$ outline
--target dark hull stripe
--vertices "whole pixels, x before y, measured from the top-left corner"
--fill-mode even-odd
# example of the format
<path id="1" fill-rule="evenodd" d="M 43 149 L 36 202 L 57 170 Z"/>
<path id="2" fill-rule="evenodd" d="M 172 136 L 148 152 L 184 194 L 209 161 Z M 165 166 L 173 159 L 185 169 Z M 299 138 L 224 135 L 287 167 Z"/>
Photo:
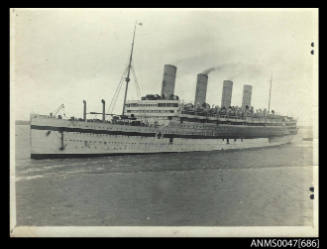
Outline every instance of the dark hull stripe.
<path id="1" fill-rule="evenodd" d="M 31 125 L 31 129 L 52 131 L 67 132 L 88 133 L 95 134 L 118 135 L 133 136 L 154 137 L 158 134 L 152 132 L 152 133 L 119 131 L 88 129 L 75 128 L 65 127 L 42 126 L 35 125 Z M 278 137 L 282 137 L 289 134 L 264 135 L 263 134 L 259 135 L 254 135 L 246 134 L 248 135 L 232 134 L 226 133 L 222 134 L 213 136 L 198 135 L 176 134 L 162 134 L 161 137 L 168 138 L 179 138 L 202 139 L 240 139 L 259 138 Z"/>
<path id="2" fill-rule="evenodd" d="M 285 144 L 276 145 L 272 145 L 260 147 L 239 148 L 235 148 L 223 150 L 217 149 L 219 150 L 198 151 L 191 151 L 169 152 L 149 152 L 139 153 L 141 152 L 133 153 L 124 153 L 126 152 L 118 153 L 105 153 L 83 154 L 31 154 L 31 159 L 46 159 L 67 158 L 79 158 L 96 157 L 117 156 L 139 155 L 163 154 L 180 153 L 189 153 L 200 152 L 198 153 L 221 152 L 225 153 L 227 152 L 245 150 L 261 150 L 266 148 L 264 147 L 275 147 L 286 146 L 286 142 Z"/>
<path id="3" fill-rule="evenodd" d="M 280 135 L 260 135 L 248 135 L 244 136 L 237 134 L 230 134 L 226 133 L 224 134 L 213 136 L 194 135 L 170 134 L 165 134 L 164 137 L 169 138 L 180 138 L 199 139 L 231 139 L 229 140 L 236 139 L 249 139 L 266 138 L 279 137 L 283 137 L 288 135 L 290 134 Z"/>
<path id="4" fill-rule="evenodd" d="M 147 133 L 135 132 L 115 131 L 106 130 L 86 129 L 77 128 L 63 127 L 43 126 L 31 125 L 31 129 L 40 130 L 58 131 L 63 132 L 72 132 L 87 133 L 98 134 L 117 135 L 137 136 L 153 137 L 157 134 L 154 133 Z"/>
<path id="5" fill-rule="evenodd" d="M 145 153 L 103 153 L 85 154 L 31 154 L 31 158 L 34 159 L 45 159 L 64 158 L 76 158 L 95 157 L 116 156 L 137 155 L 151 154 L 172 153 L 179 153 L 177 152 L 153 152 L 147 153 L 143 152 Z"/>

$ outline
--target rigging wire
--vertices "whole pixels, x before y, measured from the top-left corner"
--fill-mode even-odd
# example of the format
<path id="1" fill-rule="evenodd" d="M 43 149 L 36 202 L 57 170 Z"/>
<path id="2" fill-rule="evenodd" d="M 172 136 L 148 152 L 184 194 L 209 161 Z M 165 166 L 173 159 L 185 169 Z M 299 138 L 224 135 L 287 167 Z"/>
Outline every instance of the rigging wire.
<path id="1" fill-rule="evenodd" d="M 128 69 L 128 65 L 122 75 L 117 87 L 115 91 L 109 106 L 108 111 L 110 113 L 112 113 L 114 109 L 117 102 L 118 97 L 121 89 L 123 85 L 124 79 L 126 75 Z M 133 62 L 132 61 L 131 70 L 136 84 L 136 91 L 139 98 L 141 97 L 141 90 L 140 85 L 138 82 L 135 71 Z"/>
<path id="2" fill-rule="evenodd" d="M 124 83 L 121 83 L 119 88 L 118 93 L 116 96 L 116 98 L 113 103 L 113 105 L 111 111 L 112 113 L 114 109 L 117 102 L 118 96 L 123 84 Z"/>
<path id="3" fill-rule="evenodd" d="M 120 91 L 123 84 L 124 77 L 126 73 L 127 69 L 128 68 L 126 68 L 122 75 L 120 80 L 115 91 L 110 103 L 108 110 L 108 111 L 110 114 L 113 110 L 118 97 Z"/>
<path id="4" fill-rule="evenodd" d="M 113 96 L 109 105 L 109 108 L 107 109 L 110 114 L 111 112 L 111 110 L 114 102 L 116 98 L 116 96 L 122 82 L 122 80 L 120 80 L 116 88 Z"/>
<path id="5" fill-rule="evenodd" d="M 118 85 L 115 93 L 112 99 L 108 110 L 110 114 L 111 112 L 112 114 L 115 105 L 117 101 L 121 88 L 123 84 L 123 80 L 121 80 Z"/>
<path id="6" fill-rule="evenodd" d="M 141 93 L 140 84 L 138 82 L 134 68 L 134 63 L 132 67 L 132 71 L 135 81 L 136 89 L 138 97 L 139 98 L 141 97 Z"/>
<path id="7" fill-rule="evenodd" d="M 134 74 L 137 85 L 137 86 L 139 89 L 140 96 L 142 93 L 142 87 L 140 83 L 138 82 L 134 68 L 134 67 L 133 65 Z"/>

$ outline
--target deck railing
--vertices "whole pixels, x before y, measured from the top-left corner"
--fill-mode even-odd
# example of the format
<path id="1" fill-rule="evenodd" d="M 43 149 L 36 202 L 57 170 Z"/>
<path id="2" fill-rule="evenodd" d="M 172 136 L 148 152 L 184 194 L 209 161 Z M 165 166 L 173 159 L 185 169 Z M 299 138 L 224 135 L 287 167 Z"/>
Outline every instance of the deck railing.
<path id="1" fill-rule="evenodd" d="M 257 114 L 253 114 L 243 113 L 238 115 L 238 114 L 231 113 L 233 114 L 227 113 L 209 113 L 192 111 L 186 110 L 182 110 L 180 114 L 184 114 L 198 116 L 213 117 L 219 119 L 221 118 L 231 120 L 242 120 L 255 122 L 264 123 L 269 122 L 273 123 L 278 122 L 283 122 L 285 121 L 283 116 L 270 114 L 263 115 Z M 295 122 L 294 120 L 291 122 Z"/>

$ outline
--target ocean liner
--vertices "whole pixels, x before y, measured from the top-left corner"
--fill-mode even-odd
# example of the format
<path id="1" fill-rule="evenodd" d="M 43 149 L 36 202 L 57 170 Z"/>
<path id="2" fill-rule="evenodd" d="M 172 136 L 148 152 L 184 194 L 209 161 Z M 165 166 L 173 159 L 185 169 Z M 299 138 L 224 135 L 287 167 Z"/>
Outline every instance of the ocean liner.
<path id="1" fill-rule="evenodd" d="M 83 99 L 83 118 L 65 118 L 57 113 L 64 105 L 60 106 L 57 112 L 46 115 L 30 114 L 30 128 L 31 158 L 35 159 L 60 157 L 93 156 L 100 156 L 120 154 L 129 154 L 208 151 L 267 147 L 290 143 L 297 132 L 296 120 L 291 117 L 279 115 L 270 110 L 271 86 L 268 104 L 268 110 L 255 111 L 251 105 L 252 85 L 243 85 L 243 94 L 242 107 L 231 106 L 233 82 L 229 80 L 223 81 L 223 86 L 221 106 L 211 106 L 206 103 L 206 98 L 208 75 L 204 73 L 197 74 L 196 89 L 194 103 L 184 103 L 174 93 L 177 68 L 173 65 L 164 65 L 164 69 L 161 94 L 149 94 L 136 101 L 126 100 L 132 67 L 132 63 L 136 26 L 135 24 L 128 67 L 124 73 L 125 86 L 123 110 L 121 115 L 106 113 L 105 103 L 102 99 L 102 113 L 87 112 L 87 103 Z M 89 118 L 94 114 L 101 114 L 102 119 Z"/>

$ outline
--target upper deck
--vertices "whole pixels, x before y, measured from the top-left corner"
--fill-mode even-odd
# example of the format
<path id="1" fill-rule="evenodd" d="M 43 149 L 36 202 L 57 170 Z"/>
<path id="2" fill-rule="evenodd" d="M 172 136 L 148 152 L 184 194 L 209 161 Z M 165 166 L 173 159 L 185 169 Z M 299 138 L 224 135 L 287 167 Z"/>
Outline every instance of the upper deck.
<path id="1" fill-rule="evenodd" d="M 126 106 L 126 114 L 134 116 L 140 119 L 149 120 L 163 120 L 179 119 L 181 123 L 184 122 L 211 123 L 220 124 L 239 125 L 260 126 L 285 126 L 296 127 L 296 120 L 290 117 L 273 114 L 251 113 L 247 111 L 239 112 L 220 110 L 213 108 L 188 108 L 178 100 L 173 100 L 161 99 L 159 100 L 135 100 L 127 101 Z"/>

